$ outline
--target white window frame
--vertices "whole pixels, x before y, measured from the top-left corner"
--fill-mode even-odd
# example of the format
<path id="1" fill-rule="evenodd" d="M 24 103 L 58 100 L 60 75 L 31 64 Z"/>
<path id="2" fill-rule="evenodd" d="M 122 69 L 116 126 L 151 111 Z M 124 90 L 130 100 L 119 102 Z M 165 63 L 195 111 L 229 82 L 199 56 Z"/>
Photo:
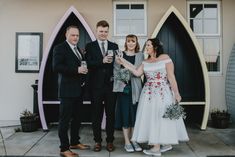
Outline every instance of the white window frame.
<path id="1" fill-rule="evenodd" d="M 222 74 L 222 53 L 222 42 L 221 25 L 221 2 L 217 0 L 212 1 L 196 0 L 191 0 L 187 2 L 187 19 L 190 26 L 190 5 L 193 4 L 216 4 L 218 9 L 218 33 L 211 34 L 207 34 L 195 33 L 195 36 L 198 38 L 219 38 L 220 48 L 220 52 L 219 56 L 220 60 L 219 69 L 218 71 L 210 71 L 208 70 L 210 76 L 221 76 Z M 202 46 L 203 53 L 204 55 L 204 50 Z"/>
<path id="2" fill-rule="evenodd" d="M 114 36 L 118 37 L 122 37 L 128 35 L 126 34 L 118 34 L 116 31 L 116 26 L 117 28 L 116 21 L 116 5 L 121 4 L 143 4 L 144 6 L 144 28 L 145 26 L 144 31 L 144 33 L 139 33 L 134 35 L 141 36 L 147 36 L 147 9 L 146 0 L 141 0 L 143 1 L 114 1 L 113 4 L 113 8 L 114 22 L 113 20 L 114 26 Z"/>

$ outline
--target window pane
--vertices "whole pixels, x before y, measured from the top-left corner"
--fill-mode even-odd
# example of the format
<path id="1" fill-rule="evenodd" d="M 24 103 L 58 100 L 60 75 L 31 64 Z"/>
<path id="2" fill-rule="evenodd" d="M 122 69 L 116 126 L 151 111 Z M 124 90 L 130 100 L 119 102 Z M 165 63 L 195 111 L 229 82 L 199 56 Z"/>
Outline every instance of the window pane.
<path id="1" fill-rule="evenodd" d="M 133 9 L 130 11 L 129 18 L 132 19 L 144 19 L 144 10 Z"/>
<path id="2" fill-rule="evenodd" d="M 207 64 L 208 70 L 211 71 L 219 71 L 220 59 L 220 42 L 219 38 L 210 38 L 208 39 L 204 39 L 204 52 L 205 60 Z"/>
<path id="3" fill-rule="evenodd" d="M 203 13 L 202 15 L 203 11 L 203 5 L 201 4 L 191 4 L 190 7 L 190 18 L 202 18 L 203 16 L 202 17 Z"/>
<path id="4" fill-rule="evenodd" d="M 143 10 L 144 9 L 144 5 L 142 4 L 132 4 L 131 7 L 131 9 L 142 9 Z"/>
<path id="5" fill-rule="evenodd" d="M 118 4 L 117 6 L 116 4 L 116 9 L 129 9 L 129 5 L 127 4 Z"/>
<path id="6" fill-rule="evenodd" d="M 129 31 L 129 20 L 117 20 L 116 23 L 116 33 L 119 34 L 127 34 Z"/>
<path id="7" fill-rule="evenodd" d="M 203 33 L 202 22 L 202 20 L 192 19 L 190 21 L 190 25 L 192 29 L 194 32 L 194 33 L 199 34 Z"/>
<path id="8" fill-rule="evenodd" d="M 144 34 L 145 33 L 144 30 L 144 20 L 131 20 L 130 29 L 130 33 L 135 34 Z"/>
<path id="9" fill-rule="evenodd" d="M 214 34 L 218 33 L 218 31 L 217 20 L 210 19 L 212 20 L 204 20 L 204 33 L 207 34 Z"/>
<path id="10" fill-rule="evenodd" d="M 130 12 L 129 10 L 125 9 L 119 9 L 117 10 L 116 11 L 116 17 L 117 21 L 119 19 L 128 19 L 129 17 L 128 16 Z"/>
<path id="11" fill-rule="evenodd" d="M 215 4 L 205 4 L 204 9 L 204 18 L 217 18 L 217 11 L 218 13 L 217 9 L 217 5 Z"/>

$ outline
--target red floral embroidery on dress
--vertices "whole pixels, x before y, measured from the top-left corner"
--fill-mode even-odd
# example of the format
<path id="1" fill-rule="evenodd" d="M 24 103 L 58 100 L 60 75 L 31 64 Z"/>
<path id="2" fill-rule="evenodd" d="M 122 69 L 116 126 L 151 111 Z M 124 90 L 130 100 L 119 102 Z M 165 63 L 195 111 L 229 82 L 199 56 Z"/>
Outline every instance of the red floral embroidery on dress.
<path id="1" fill-rule="evenodd" d="M 160 74 L 161 75 L 159 71 L 156 76 L 157 79 L 160 79 L 161 78 Z"/>
<path id="2" fill-rule="evenodd" d="M 164 71 L 153 71 L 151 72 L 145 72 L 145 75 L 147 79 L 147 82 L 145 83 L 143 92 L 146 94 L 148 94 L 149 100 L 151 100 L 151 97 L 155 95 L 160 94 L 163 100 L 163 86 L 166 86 L 168 83 L 166 75 L 166 72 Z"/>

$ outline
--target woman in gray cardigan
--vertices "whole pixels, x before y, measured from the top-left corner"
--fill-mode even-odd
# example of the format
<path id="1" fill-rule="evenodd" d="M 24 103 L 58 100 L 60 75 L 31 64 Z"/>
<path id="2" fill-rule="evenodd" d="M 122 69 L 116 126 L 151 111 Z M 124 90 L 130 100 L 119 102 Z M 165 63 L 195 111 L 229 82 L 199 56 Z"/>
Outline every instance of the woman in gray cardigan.
<path id="1" fill-rule="evenodd" d="M 140 77 L 133 76 L 130 72 L 130 76 L 131 75 L 129 80 L 124 82 L 124 81 L 117 77 L 120 72 L 121 69 L 125 68 L 116 62 L 114 64 L 114 81 L 113 92 L 117 92 L 117 104 L 115 116 L 115 128 L 120 129 L 122 128 L 125 142 L 125 144 L 124 148 L 127 152 L 142 151 L 141 147 L 136 143 L 131 143 L 130 140 L 132 134 L 135 121 L 138 102 L 139 98 L 142 88 L 142 81 Z M 125 46 L 125 50 L 123 53 L 123 57 L 137 67 L 139 67 L 144 59 L 144 56 L 142 52 L 139 52 L 139 45 L 137 36 L 131 34 L 126 36 Z"/>

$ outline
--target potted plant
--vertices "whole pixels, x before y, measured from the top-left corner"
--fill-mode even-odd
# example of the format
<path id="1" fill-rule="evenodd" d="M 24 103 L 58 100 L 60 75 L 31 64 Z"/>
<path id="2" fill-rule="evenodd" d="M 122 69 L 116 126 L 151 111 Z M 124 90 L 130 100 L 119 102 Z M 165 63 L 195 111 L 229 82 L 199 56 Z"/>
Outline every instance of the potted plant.
<path id="1" fill-rule="evenodd" d="M 227 110 L 223 110 L 215 109 L 217 110 L 212 110 L 211 114 L 211 118 L 213 127 L 218 128 L 224 129 L 222 128 L 228 128 L 229 126 L 230 119 L 230 115 Z"/>
<path id="2" fill-rule="evenodd" d="M 30 111 L 26 109 L 21 113 L 20 118 L 20 122 L 22 127 L 22 131 L 25 132 L 29 132 L 36 131 L 38 128 L 38 120 L 39 118 L 37 114 L 33 113 Z"/>

